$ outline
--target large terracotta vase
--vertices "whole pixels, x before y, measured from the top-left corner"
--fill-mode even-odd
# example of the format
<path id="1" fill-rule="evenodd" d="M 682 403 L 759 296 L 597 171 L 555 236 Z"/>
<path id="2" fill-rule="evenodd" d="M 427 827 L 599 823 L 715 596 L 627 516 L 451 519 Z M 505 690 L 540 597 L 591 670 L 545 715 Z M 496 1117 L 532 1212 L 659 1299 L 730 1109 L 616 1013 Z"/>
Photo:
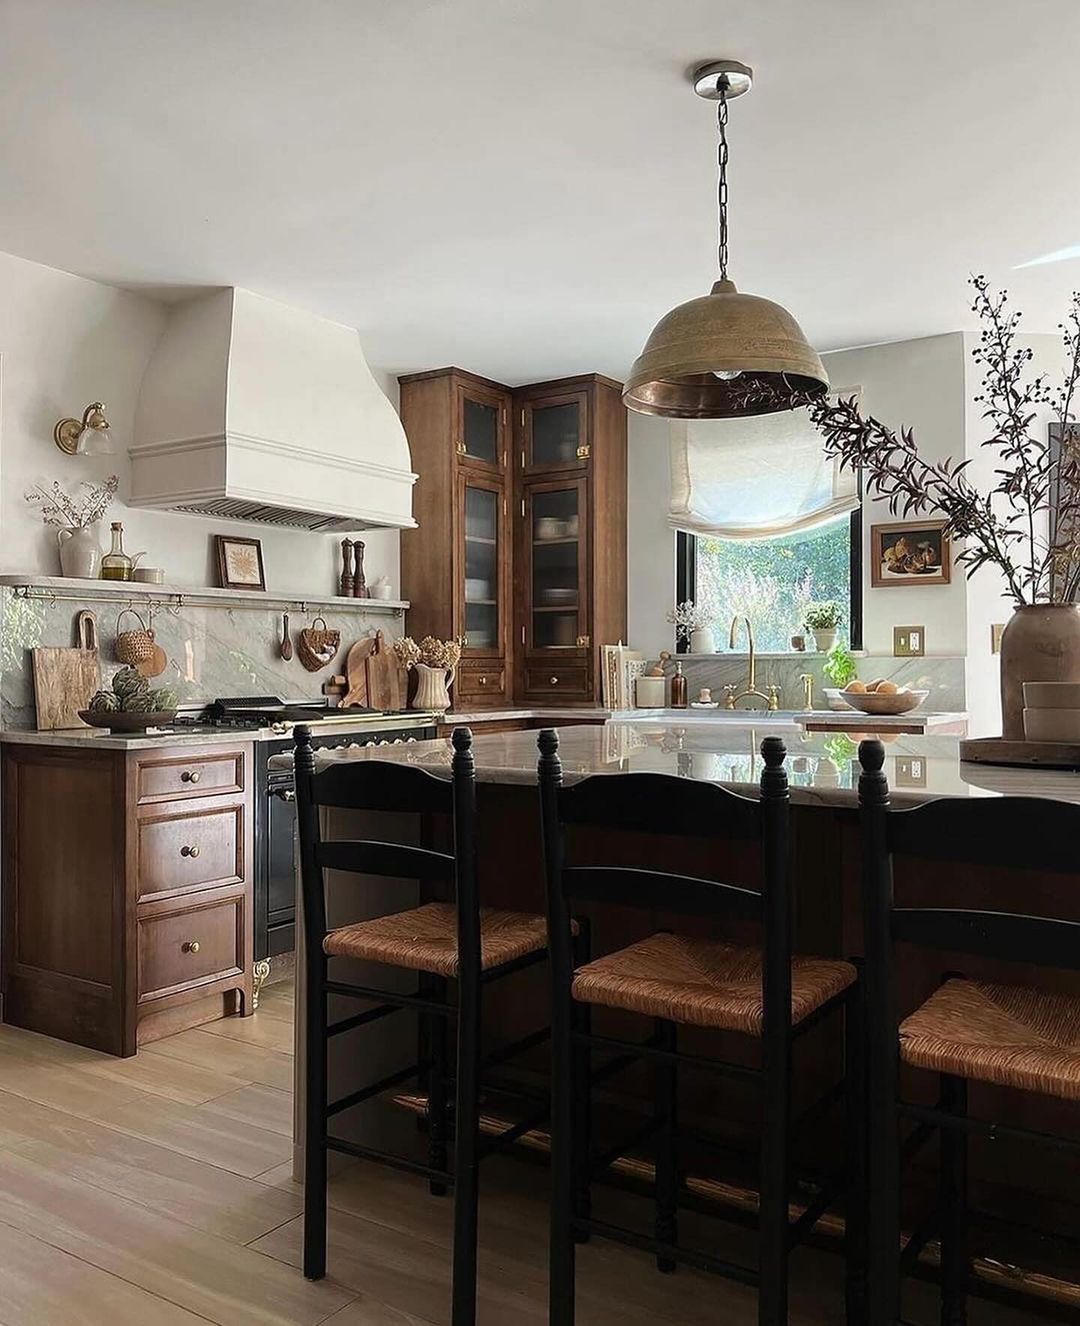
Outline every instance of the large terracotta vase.
<path id="1" fill-rule="evenodd" d="M 1003 735 L 1007 740 L 1024 740 L 1022 684 L 1027 681 L 1057 681 L 1080 682 L 1080 604 L 1038 604 L 1018 607 L 1003 631 L 1000 656 Z"/>

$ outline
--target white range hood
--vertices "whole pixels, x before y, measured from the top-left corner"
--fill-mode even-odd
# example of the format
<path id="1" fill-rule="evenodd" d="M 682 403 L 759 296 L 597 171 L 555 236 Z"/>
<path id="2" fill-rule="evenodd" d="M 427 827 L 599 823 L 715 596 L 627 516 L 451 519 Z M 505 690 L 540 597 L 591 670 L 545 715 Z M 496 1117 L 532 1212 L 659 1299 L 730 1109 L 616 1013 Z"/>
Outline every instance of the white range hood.
<path id="1" fill-rule="evenodd" d="M 144 375 L 137 407 L 131 457 L 131 505 L 324 531 L 349 531 L 380 527 L 413 528 L 412 489 L 415 482 L 406 436 L 397 414 L 368 369 L 357 331 L 239 288 L 229 288 L 175 307 Z"/>

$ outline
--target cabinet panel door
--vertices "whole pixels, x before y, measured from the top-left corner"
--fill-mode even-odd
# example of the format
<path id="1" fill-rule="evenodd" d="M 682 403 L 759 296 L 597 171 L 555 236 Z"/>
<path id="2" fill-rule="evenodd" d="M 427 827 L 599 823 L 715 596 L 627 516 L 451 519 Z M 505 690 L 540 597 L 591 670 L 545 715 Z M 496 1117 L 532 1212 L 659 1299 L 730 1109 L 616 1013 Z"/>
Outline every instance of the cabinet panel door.
<path id="1" fill-rule="evenodd" d="M 458 597 L 457 630 L 464 639 L 465 657 L 502 658 L 505 654 L 509 608 L 507 599 L 510 549 L 507 537 L 507 500 L 503 481 L 464 471 L 458 475 L 457 504 L 459 523 L 457 546 L 456 592 Z"/>
<path id="2" fill-rule="evenodd" d="M 524 401 L 519 419 L 522 435 L 522 469 L 526 475 L 569 470 L 579 470 L 588 466 L 591 448 L 588 392 L 579 391 Z"/>
<path id="3" fill-rule="evenodd" d="M 138 923 L 138 989 L 140 1002 L 242 973 L 244 960 L 244 894 L 239 893 L 225 900 L 194 904 L 181 910 L 140 916 Z"/>
<path id="4" fill-rule="evenodd" d="M 458 383 L 456 390 L 455 451 L 463 464 L 489 470 L 493 473 L 505 473 L 507 457 L 508 398 L 473 384 Z"/>
<path id="5" fill-rule="evenodd" d="M 242 883 L 245 878 L 244 845 L 244 805 L 232 805 L 183 815 L 164 815 L 159 818 L 142 818 L 137 825 L 137 864 L 138 896 L 140 900 L 201 889 L 216 885 Z"/>
<path id="6" fill-rule="evenodd" d="M 524 557 L 523 647 L 528 655 L 558 651 L 563 658 L 569 650 L 587 654 L 590 643 L 590 612 L 589 607 L 587 482 L 584 478 L 526 484 L 524 488 L 523 533 Z"/>

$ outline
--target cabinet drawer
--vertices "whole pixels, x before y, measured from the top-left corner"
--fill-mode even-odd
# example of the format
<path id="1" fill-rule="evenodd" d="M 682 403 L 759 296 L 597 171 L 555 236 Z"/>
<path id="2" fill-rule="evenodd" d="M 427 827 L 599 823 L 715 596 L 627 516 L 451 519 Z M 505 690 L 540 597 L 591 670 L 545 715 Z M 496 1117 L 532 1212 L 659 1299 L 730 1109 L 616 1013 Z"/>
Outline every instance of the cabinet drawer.
<path id="1" fill-rule="evenodd" d="M 505 668 L 501 660 L 493 659 L 488 664 L 476 662 L 460 666 L 456 681 L 456 694 L 460 697 L 481 700 L 485 697 L 493 697 L 500 700 L 505 699 Z"/>
<path id="2" fill-rule="evenodd" d="M 245 786 L 244 751 L 207 752 L 205 748 L 185 759 L 174 754 L 149 757 L 138 762 L 137 797 L 139 804 L 242 792 Z"/>
<path id="3" fill-rule="evenodd" d="M 141 918 L 138 927 L 139 1000 L 143 1001 L 238 974 L 243 970 L 245 896 L 239 892 L 235 897 Z"/>
<path id="4" fill-rule="evenodd" d="M 556 662 L 546 665 L 526 665 L 526 690 L 531 695 L 557 695 L 576 698 L 589 698 L 590 692 L 589 669 L 585 666 L 578 665 L 566 666 Z"/>
<path id="5" fill-rule="evenodd" d="M 187 814 L 140 819 L 137 830 L 137 867 L 138 895 L 141 900 L 218 885 L 240 883 L 245 877 L 244 844 L 244 805 L 231 805 Z"/>

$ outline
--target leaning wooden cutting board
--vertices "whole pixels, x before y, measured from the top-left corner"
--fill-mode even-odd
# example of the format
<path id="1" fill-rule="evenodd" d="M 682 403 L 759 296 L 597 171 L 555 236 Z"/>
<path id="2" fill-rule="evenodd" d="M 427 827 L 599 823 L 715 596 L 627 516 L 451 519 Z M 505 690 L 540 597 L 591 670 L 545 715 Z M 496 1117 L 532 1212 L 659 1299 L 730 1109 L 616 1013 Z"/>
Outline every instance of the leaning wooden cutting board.
<path id="1" fill-rule="evenodd" d="M 363 707 L 369 705 L 367 683 L 367 660 L 376 644 L 376 637 L 366 637 L 353 644 L 348 653 L 345 670 L 348 682 L 348 687 L 345 695 L 339 707 L 346 708 L 356 706 Z"/>
<path id="2" fill-rule="evenodd" d="M 37 729 L 41 731 L 87 727 L 79 716 L 79 710 L 88 708 L 90 699 L 101 686 L 101 665 L 97 648 L 37 647 L 32 652 Z M 84 640 L 95 639 L 89 633 Z"/>
<path id="3" fill-rule="evenodd" d="M 380 630 L 375 637 L 375 649 L 366 659 L 368 705 L 385 712 L 398 710 L 404 707 L 403 686 L 403 673 L 396 653 Z"/>

